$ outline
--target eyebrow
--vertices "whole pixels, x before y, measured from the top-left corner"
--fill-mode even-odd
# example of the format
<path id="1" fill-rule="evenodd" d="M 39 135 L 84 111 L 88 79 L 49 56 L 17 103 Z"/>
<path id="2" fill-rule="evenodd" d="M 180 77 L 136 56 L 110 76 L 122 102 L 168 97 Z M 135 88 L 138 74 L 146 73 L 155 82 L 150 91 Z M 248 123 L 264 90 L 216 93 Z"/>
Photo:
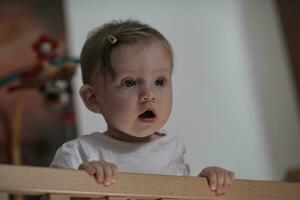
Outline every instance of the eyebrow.
<path id="1" fill-rule="evenodd" d="M 118 71 L 117 74 L 124 74 L 131 73 L 135 73 L 138 71 L 132 70 L 120 70 L 122 71 Z M 153 70 L 153 72 L 168 72 L 173 70 L 171 69 L 157 69 Z"/>

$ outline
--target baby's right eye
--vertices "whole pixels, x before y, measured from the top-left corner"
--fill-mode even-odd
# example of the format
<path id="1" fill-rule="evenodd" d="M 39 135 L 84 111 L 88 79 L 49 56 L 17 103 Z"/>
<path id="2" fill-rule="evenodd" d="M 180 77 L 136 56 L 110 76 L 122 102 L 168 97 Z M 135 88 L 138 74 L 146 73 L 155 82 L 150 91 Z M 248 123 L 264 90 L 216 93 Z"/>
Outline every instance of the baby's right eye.
<path id="1" fill-rule="evenodd" d="M 136 81 L 132 79 L 126 79 L 122 81 L 122 85 L 126 87 L 132 87 L 136 85 Z"/>

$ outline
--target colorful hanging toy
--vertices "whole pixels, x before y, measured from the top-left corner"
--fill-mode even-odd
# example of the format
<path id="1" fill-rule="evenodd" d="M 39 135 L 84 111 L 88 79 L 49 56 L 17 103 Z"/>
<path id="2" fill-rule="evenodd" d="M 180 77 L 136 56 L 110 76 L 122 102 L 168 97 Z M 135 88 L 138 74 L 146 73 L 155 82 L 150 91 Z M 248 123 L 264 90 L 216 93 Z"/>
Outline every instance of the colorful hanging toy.
<path id="1" fill-rule="evenodd" d="M 0 78 L 0 88 L 5 85 L 15 80 L 19 80 L 21 82 L 17 85 L 11 86 L 8 88 L 8 92 L 19 91 L 25 88 L 37 88 L 45 96 L 47 100 L 53 100 L 53 95 L 55 96 L 54 100 L 56 105 L 62 104 L 61 102 L 57 102 L 63 95 L 68 88 L 61 89 L 59 90 L 55 87 L 55 92 L 50 86 L 56 86 L 56 84 L 61 79 L 67 87 L 71 86 L 66 82 L 74 75 L 76 68 L 76 64 L 79 63 L 79 59 L 67 57 L 58 57 L 57 52 L 59 46 L 58 41 L 46 35 L 43 35 L 31 46 L 37 58 L 36 62 L 30 68 L 26 67 L 14 71 Z M 8 151 L 10 163 L 16 165 L 22 164 L 21 136 L 22 124 L 22 113 L 24 105 L 24 92 L 16 92 L 14 96 L 14 103 L 11 121 L 10 123 L 11 131 L 8 138 L 9 146 Z M 46 67 L 56 67 L 59 75 L 53 78 L 45 77 L 41 82 L 32 84 L 27 87 L 26 84 L 38 78 L 41 73 L 46 71 Z M 66 119 L 67 123 L 66 124 L 73 120 L 72 115 L 69 116 L 72 116 Z M 24 200 L 19 194 L 15 199 L 18 200 Z M 72 64 L 68 66 L 67 62 Z M 70 109 L 71 114 L 74 112 Z"/>
<path id="2" fill-rule="evenodd" d="M 59 46 L 58 41 L 46 35 L 42 35 L 33 45 L 32 48 L 35 53 L 37 57 L 37 60 L 35 64 L 30 67 L 30 69 L 24 68 L 16 70 L 8 74 L 1 78 L 0 79 L 0 87 L 1 87 L 7 84 L 12 81 L 19 79 L 32 77 L 38 74 L 43 68 L 43 63 L 47 62 L 52 65 L 54 66 L 58 66 L 62 65 L 67 62 L 78 63 L 79 63 L 79 59 L 75 58 L 65 57 L 61 57 L 57 58 L 57 51 Z M 8 87 L 8 91 L 14 91 L 20 89 L 20 86 L 13 86 L 9 88 Z"/>

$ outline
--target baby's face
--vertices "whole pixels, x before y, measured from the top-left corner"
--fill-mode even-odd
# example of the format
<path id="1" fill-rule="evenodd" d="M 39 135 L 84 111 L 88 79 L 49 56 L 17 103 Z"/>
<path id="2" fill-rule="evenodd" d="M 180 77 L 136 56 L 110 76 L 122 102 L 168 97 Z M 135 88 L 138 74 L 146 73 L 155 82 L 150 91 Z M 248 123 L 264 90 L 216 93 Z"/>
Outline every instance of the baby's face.
<path id="1" fill-rule="evenodd" d="M 170 114 L 172 103 L 172 82 L 171 77 L 172 73 L 171 60 L 170 54 L 160 41 L 153 41 L 146 43 L 139 43 L 127 45 L 121 45 L 112 52 L 111 57 L 112 65 L 116 73 L 116 79 L 111 82 L 107 81 L 103 92 L 98 93 L 101 104 L 100 109 L 108 125 L 108 132 L 132 136 L 137 137 L 146 137 L 151 135 L 160 129 L 166 122 Z"/>

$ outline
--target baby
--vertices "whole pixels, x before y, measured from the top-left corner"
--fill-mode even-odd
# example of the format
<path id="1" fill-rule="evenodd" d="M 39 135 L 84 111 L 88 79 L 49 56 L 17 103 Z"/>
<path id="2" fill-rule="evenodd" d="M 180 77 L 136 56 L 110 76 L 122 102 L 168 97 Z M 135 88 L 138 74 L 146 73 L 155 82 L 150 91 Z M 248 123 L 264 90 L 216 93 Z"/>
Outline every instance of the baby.
<path id="1" fill-rule="evenodd" d="M 96 113 L 102 114 L 107 124 L 107 130 L 103 133 L 95 132 L 89 135 L 82 136 L 76 139 L 63 144 L 57 151 L 51 166 L 63 168 L 71 168 L 84 170 L 90 175 L 95 177 L 98 183 L 107 186 L 115 182 L 118 172 L 126 172 L 189 176 L 189 169 L 183 158 L 184 148 L 175 135 L 163 132 L 161 128 L 168 120 L 172 105 L 172 83 L 173 55 L 171 46 L 167 39 L 157 30 L 145 24 L 131 20 L 126 21 L 113 21 L 102 26 L 90 34 L 83 48 L 81 55 L 81 64 L 83 84 L 80 90 L 80 95 L 84 103 L 89 110 Z M 218 167 L 207 167 L 200 172 L 199 176 L 206 177 L 210 188 L 218 195 L 227 193 L 234 179 L 234 173 Z"/>

